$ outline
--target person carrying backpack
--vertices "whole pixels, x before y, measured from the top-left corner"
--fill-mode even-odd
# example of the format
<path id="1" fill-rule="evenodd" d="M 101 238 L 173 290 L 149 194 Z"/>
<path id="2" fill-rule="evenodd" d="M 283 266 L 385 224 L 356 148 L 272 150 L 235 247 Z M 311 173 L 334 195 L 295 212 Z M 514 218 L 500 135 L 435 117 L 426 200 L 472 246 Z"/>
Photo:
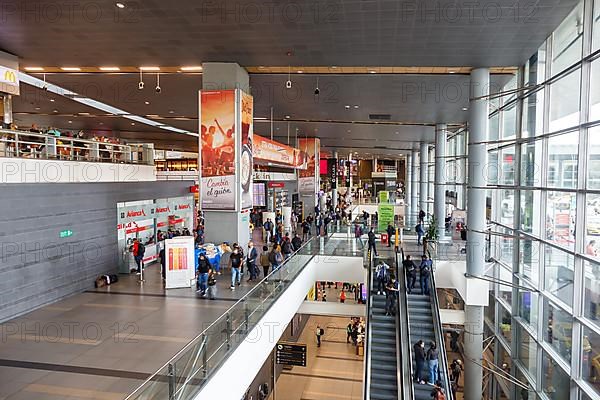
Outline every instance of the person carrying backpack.
<path id="1" fill-rule="evenodd" d="M 414 288 L 416 281 L 417 268 L 412 260 L 410 255 L 407 255 L 405 260 L 402 262 L 406 275 L 407 291 L 410 295 Z"/>
<path id="2" fill-rule="evenodd" d="M 423 255 L 420 267 L 420 282 L 421 290 L 422 294 L 428 295 L 430 294 L 429 283 L 430 278 L 432 271 L 432 261 L 425 255 Z"/>
<path id="3" fill-rule="evenodd" d="M 376 268 L 375 275 L 377 282 L 377 295 L 381 295 L 385 288 L 385 284 L 387 283 L 388 277 L 389 265 L 385 264 L 383 260 L 380 260 L 379 263 Z"/>
<path id="4" fill-rule="evenodd" d="M 288 259 L 291 255 L 293 251 L 292 245 L 289 236 L 289 234 L 286 234 L 285 238 L 283 239 L 282 248 L 284 259 Z"/>
<path id="5" fill-rule="evenodd" d="M 321 336 L 325 335 L 324 334 L 324 330 L 319 326 L 321 325 L 317 325 L 316 332 L 317 343 L 317 347 L 320 347 L 321 345 Z"/>
<path id="6" fill-rule="evenodd" d="M 143 268 L 143 259 L 145 252 L 145 247 L 143 243 L 138 239 L 135 239 L 132 248 L 132 250 L 137 267 L 136 272 L 137 275 L 140 275 Z"/>

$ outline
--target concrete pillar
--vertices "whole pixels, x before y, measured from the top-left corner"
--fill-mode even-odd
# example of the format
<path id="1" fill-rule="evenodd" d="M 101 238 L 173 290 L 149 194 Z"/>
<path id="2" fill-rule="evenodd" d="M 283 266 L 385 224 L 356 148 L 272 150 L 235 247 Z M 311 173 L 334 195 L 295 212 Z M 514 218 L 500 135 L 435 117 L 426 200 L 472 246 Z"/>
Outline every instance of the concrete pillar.
<path id="1" fill-rule="evenodd" d="M 338 159 L 339 155 L 338 152 L 334 152 L 334 160 L 335 166 L 332 170 L 333 175 L 335 176 L 330 177 L 331 181 L 332 193 L 332 204 L 334 208 L 334 210 L 338 203 L 338 197 L 337 180 L 338 176 L 337 172 L 338 166 Z"/>
<path id="2" fill-rule="evenodd" d="M 352 169 L 352 153 L 349 153 L 348 158 L 349 166 L 350 170 L 348 180 L 349 184 L 349 188 L 350 190 L 353 186 Z"/>
<path id="3" fill-rule="evenodd" d="M 430 215 L 434 214 L 433 202 L 434 194 L 434 182 L 435 178 L 434 171 L 435 155 L 434 146 L 428 146 L 428 185 L 427 208 L 426 212 Z"/>
<path id="4" fill-rule="evenodd" d="M 412 163 L 411 172 L 410 170 L 411 178 L 411 192 L 410 213 L 410 217 L 411 223 L 409 228 L 411 231 L 416 224 L 416 222 L 418 211 L 418 204 L 419 200 L 418 191 L 418 167 L 419 163 L 417 150 L 413 150 L 411 153 Z"/>
<path id="5" fill-rule="evenodd" d="M 439 240 L 441 241 L 445 239 L 445 210 L 446 172 L 446 157 L 447 128 L 446 124 L 436 124 L 435 161 L 435 177 L 434 184 L 435 188 L 434 199 L 434 214 L 437 220 L 437 229 Z"/>
<path id="6" fill-rule="evenodd" d="M 467 274 L 474 276 L 484 276 L 485 258 L 485 236 L 484 231 L 486 227 L 486 183 L 484 172 L 487 161 L 487 150 L 484 142 L 488 140 L 488 99 L 480 97 L 489 95 L 489 70 L 485 68 L 472 69 L 470 86 L 469 125 L 467 207 Z M 482 375 L 483 329 L 483 307 L 466 305 L 465 310 L 465 333 L 464 338 L 465 360 L 465 381 L 470 383 L 464 387 L 464 400 L 480 400 L 482 396 Z"/>
<path id="7" fill-rule="evenodd" d="M 419 209 L 417 210 L 417 214 L 422 210 L 427 213 L 427 206 L 428 184 L 428 164 L 429 158 L 428 147 L 429 147 L 427 143 L 420 143 L 420 168 L 419 191 Z M 427 215 L 425 219 L 427 221 Z"/>
<path id="8" fill-rule="evenodd" d="M 9 127 L 13 122 L 12 103 L 12 97 L 10 94 L 6 94 L 2 96 L 2 102 L 3 118 L 2 122 L 3 122 L 5 126 Z"/>
<path id="9" fill-rule="evenodd" d="M 405 191 L 405 197 L 404 201 L 405 205 L 405 226 L 409 228 L 413 226 L 412 219 L 412 174 L 413 156 L 412 152 L 408 154 L 407 153 L 406 158 L 405 177 L 404 181 Z"/>

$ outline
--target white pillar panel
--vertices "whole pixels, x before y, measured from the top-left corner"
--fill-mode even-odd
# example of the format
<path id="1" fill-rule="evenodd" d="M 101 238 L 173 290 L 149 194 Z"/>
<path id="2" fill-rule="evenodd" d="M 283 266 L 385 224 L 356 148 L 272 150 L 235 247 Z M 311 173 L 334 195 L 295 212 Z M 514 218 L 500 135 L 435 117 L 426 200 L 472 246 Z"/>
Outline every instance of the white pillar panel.
<path id="1" fill-rule="evenodd" d="M 428 151 L 428 143 L 420 143 L 420 161 L 419 198 L 419 209 L 417 213 L 421 210 L 427 212 L 427 205 L 428 183 L 428 160 L 429 156 Z"/>
<path id="2" fill-rule="evenodd" d="M 437 220 L 437 230 L 439 239 L 443 240 L 445 236 L 445 219 L 446 213 L 445 208 L 446 176 L 446 154 L 447 128 L 446 124 L 439 124 L 436 126 L 435 159 L 435 177 L 434 184 L 435 188 L 434 199 L 434 214 Z"/>

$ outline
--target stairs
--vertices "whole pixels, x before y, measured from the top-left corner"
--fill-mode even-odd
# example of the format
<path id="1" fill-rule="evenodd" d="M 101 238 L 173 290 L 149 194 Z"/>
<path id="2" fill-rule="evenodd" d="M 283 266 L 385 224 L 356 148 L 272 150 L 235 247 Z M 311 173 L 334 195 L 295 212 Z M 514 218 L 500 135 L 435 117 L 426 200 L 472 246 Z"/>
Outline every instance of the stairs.
<path id="1" fill-rule="evenodd" d="M 370 381 L 370 399 L 375 400 L 397 400 L 398 396 L 397 359 L 398 355 L 396 349 L 396 316 L 385 316 L 385 308 L 386 298 L 385 294 L 379 295 L 372 289 L 376 288 L 374 277 L 371 286 L 371 313 L 369 323 L 369 329 L 371 330 L 370 355 L 371 360 Z"/>

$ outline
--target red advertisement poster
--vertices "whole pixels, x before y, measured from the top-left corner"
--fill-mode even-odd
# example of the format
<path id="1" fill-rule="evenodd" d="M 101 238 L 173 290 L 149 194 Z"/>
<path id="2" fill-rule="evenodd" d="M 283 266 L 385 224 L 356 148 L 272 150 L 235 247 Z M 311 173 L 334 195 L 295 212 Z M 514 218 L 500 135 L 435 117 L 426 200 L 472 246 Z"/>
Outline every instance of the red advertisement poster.
<path id="1" fill-rule="evenodd" d="M 245 93 L 241 92 L 241 120 L 242 142 L 242 147 L 240 157 L 240 166 L 239 170 L 242 194 L 242 209 L 252 208 L 253 204 L 253 198 L 252 194 L 253 188 L 253 142 L 254 138 L 253 133 L 253 97 Z"/>
<path id="2" fill-rule="evenodd" d="M 299 192 L 305 194 L 315 194 L 318 187 L 320 160 L 320 139 L 316 138 L 304 138 L 299 140 L 299 144 L 300 150 L 306 153 L 307 163 L 307 169 L 299 171 Z"/>
<path id="3" fill-rule="evenodd" d="M 290 166 L 299 169 L 306 169 L 306 153 L 300 150 L 266 138 L 258 135 L 254 135 L 253 140 L 253 152 L 255 160 L 259 160 L 285 166 Z"/>
<path id="4" fill-rule="evenodd" d="M 235 94 L 235 90 L 224 90 L 222 91 L 201 91 L 200 96 L 200 108 L 199 112 L 200 128 L 201 174 L 201 184 L 200 191 L 203 209 L 224 210 L 235 210 L 236 205 L 235 200 L 236 193 L 235 184 L 236 137 Z"/>

